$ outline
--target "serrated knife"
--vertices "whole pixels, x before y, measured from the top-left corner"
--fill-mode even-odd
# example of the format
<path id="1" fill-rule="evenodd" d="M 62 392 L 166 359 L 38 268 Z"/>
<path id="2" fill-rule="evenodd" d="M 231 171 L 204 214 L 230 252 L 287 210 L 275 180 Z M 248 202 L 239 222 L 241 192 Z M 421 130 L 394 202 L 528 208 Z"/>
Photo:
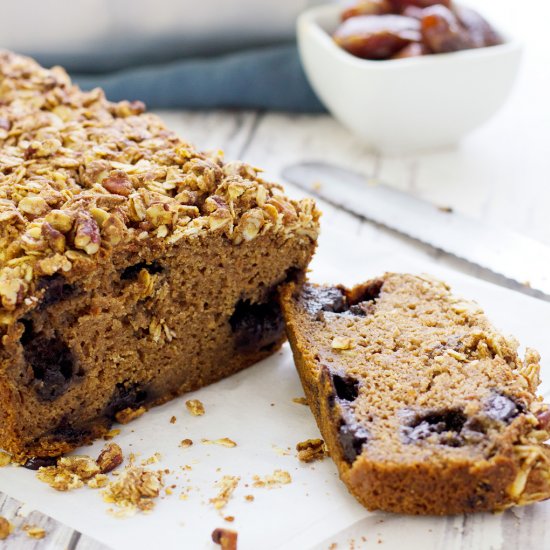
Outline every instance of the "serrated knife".
<path id="1" fill-rule="evenodd" d="M 372 182 L 365 176 L 347 169 L 323 162 L 303 162 L 286 167 L 281 174 L 284 179 L 311 194 L 366 220 L 378 224 L 503 277 L 506 285 L 535 297 L 550 301 L 550 247 L 532 239 L 440 207 L 384 184 Z"/>

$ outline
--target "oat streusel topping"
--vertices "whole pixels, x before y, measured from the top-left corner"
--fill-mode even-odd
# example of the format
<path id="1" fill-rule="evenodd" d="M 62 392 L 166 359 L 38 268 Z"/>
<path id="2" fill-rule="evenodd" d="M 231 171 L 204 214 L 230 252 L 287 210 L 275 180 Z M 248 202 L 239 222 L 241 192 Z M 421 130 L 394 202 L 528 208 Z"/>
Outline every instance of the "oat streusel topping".
<path id="1" fill-rule="evenodd" d="M 0 326 L 10 324 L 20 311 L 32 309 L 42 294 L 36 283 L 42 277 L 61 272 L 76 279 L 82 273 L 90 272 L 97 263 L 104 262 L 115 248 L 136 240 L 149 240 L 169 246 L 182 239 L 194 239 L 212 231 L 220 232 L 237 244 L 272 230 L 284 236 L 292 232 L 315 240 L 319 214 L 311 200 L 292 201 L 284 197 L 280 186 L 262 180 L 256 168 L 241 162 L 224 162 L 221 153 L 210 155 L 199 152 L 166 128 L 156 115 L 145 113 L 141 102 L 108 102 L 100 88 L 85 92 L 73 85 L 64 70 L 58 67 L 46 71 L 30 59 L 0 51 Z"/>

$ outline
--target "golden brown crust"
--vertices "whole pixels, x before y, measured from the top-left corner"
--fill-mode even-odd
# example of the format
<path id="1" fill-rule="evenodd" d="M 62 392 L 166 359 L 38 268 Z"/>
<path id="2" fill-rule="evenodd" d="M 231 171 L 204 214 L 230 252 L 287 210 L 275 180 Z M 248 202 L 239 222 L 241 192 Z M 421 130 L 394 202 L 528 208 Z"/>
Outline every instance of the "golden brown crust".
<path id="1" fill-rule="evenodd" d="M 531 503 L 550 497 L 550 451 L 543 443 L 548 437 L 545 407 L 534 392 L 538 383 L 538 355 L 530 350 L 523 362 L 517 357 L 515 341 L 504 338 L 495 331 L 476 305 L 453 297 L 445 285 L 424 277 L 388 274 L 350 290 L 340 286 L 330 300 L 341 293 L 348 301 L 344 305 L 333 302 L 320 312 L 313 286 L 286 285 L 280 297 L 289 339 L 306 396 L 328 448 L 344 482 L 357 499 L 369 509 L 414 514 L 453 514 L 504 509 L 511 506 Z M 510 418 L 488 418 L 487 403 L 496 395 L 502 395 L 501 405 L 516 407 Z M 403 435 L 411 411 L 427 421 L 407 440 Z M 359 304 L 361 309 L 350 312 L 350 306 L 378 281 L 383 289 Z M 453 419 L 445 420 L 445 414 L 459 416 L 459 426 L 440 428 L 429 417 L 440 416 L 439 422 L 453 424 Z M 468 348 L 468 334 L 478 334 L 477 348 Z M 430 370 L 435 364 L 446 379 L 433 377 Z M 466 372 L 476 383 L 461 382 L 460 372 Z M 493 345 L 493 351 L 483 359 L 485 344 Z M 382 379 L 392 383 L 384 390 L 379 390 Z M 348 346 L 339 345 L 346 339 L 352 340 Z M 396 345 L 387 343 L 388 334 Z M 417 316 L 406 313 L 416 310 Z M 386 363 L 385 356 L 394 358 Z"/>

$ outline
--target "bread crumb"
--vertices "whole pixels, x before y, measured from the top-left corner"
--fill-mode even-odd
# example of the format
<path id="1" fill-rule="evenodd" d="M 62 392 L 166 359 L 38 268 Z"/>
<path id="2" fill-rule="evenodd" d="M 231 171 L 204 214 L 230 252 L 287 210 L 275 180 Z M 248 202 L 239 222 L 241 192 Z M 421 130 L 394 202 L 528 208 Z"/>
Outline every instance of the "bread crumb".
<path id="1" fill-rule="evenodd" d="M 170 423 L 173 424 L 175 424 L 177 420 L 178 419 L 174 416 L 173 415 L 170 419 Z"/>
<path id="2" fill-rule="evenodd" d="M 40 467 L 35 476 L 40 480 L 44 482 L 57 491 L 67 491 L 79 488 L 83 486 L 85 481 L 90 480 L 102 471 L 95 460 L 88 456 L 69 456 L 60 458 L 55 466 Z"/>
<path id="3" fill-rule="evenodd" d="M 121 433 L 121 430 L 119 429 L 113 429 L 109 431 L 103 436 L 104 441 L 105 440 L 110 440 L 112 439 Z"/>
<path id="4" fill-rule="evenodd" d="M 142 460 L 141 462 L 141 466 L 145 466 L 157 463 L 162 459 L 162 457 L 161 453 L 157 452 L 155 454 L 150 457 Z"/>
<path id="5" fill-rule="evenodd" d="M 246 501 L 250 502 L 254 501 L 255 497 L 253 495 L 249 494 L 250 495 L 245 495 L 245 497 L 244 497 Z"/>
<path id="6" fill-rule="evenodd" d="M 225 475 L 215 485 L 219 488 L 219 492 L 215 497 L 211 498 L 209 502 L 218 510 L 222 509 L 228 502 L 239 483 L 241 477 Z"/>
<path id="7" fill-rule="evenodd" d="M 158 497 L 163 486 L 162 472 L 148 470 L 142 467 L 130 465 L 125 468 L 115 480 L 111 482 L 103 492 L 103 500 L 108 503 L 113 503 L 119 508 L 119 512 L 111 512 L 117 516 L 125 516 L 134 514 L 138 511 L 149 511 L 153 509 L 155 503 L 154 499 Z"/>
<path id="8" fill-rule="evenodd" d="M 307 399 L 304 397 L 296 397 L 291 400 L 295 403 L 307 406 L 308 404 Z"/>
<path id="9" fill-rule="evenodd" d="M 180 445 L 179 446 L 183 448 L 187 448 L 193 445 L 193 441 L 190 439 L 183 439 L 180 443 Z"/>
<path id="10" fill-rule="evenodd" d="M 204 439 L 204 438 L 200 441 L 204 444 L 213 444 L 222 446 L 232 448 L 237 446 L 237 443 L 230 439 L 226 437 L 214 440 Z"/>
<path id="11" fill-rule="evenodd" d="M 327 449 L 323 439 L 309 439 L 296 444 L 296 450 L 298 451 L 297 456 L 299 460 L 307 463 L 312 462 L 317 460 L 321 460 L 327 456 Z"/>
<path id="12" fill-rule="evenodd" d="M 0 540 L 5 540 L 12 532 L 14 528 L 13 524 L 6 519 L 5 517 L 1 516 L 0 517 Z"/>
<path id="13" fill-rule="evenodd" d="M 290 475 L 287 471 L 277 469 L 271 475 L 267 475 L 263 478 L 257 475 L 253 476 L 253 487 L 259 487 L 276 488 L 283 485 L 291 483 L 292 479 Z"/>
<path id="14" fill-rule="evenodd" d="M 116 421 L 122 424 L 126 424 L 138 418 L 143 415 L 146 411 L 146 407 L 140 407 L 136 409 L 128 408 L 124 409 L 116 413 L 115 416 Z"/>
<path id="15" fill-rule="evenodd" d="M 28 537 L 35 539 L 41 539 L 45 538 L 46 534 L 46 532 L 43 528 L 36 526 L 30 525 L 26 525 L 21 529 L 27 533 Z"/>
<path id="16" fill-rule="evenodd" d="M 216 544 L 221 546 L 221 550 L 237 550 L 237 545 L 238 533 L 235 531 L 223 528 L 216 528 L 212 533 L 212 541 Z"/>
<path id="17" fill-rule="evenodd" d="M 104 488 L 107 484 L 109 480 L 108 476 L 104 474 L 98 474 L 87 482 L 88 487 L 92 488 L 93 489 Z"/>
<path id="18" fill-rule="evenodd" d="M 185 403 L 186 407 L 190 414 L 194 416 L 201 416 L 205 414 L 205 409 L 203 403 L 199 400 L 194 399 L 196 400 L 187 400 Z"/>
<path id="19" fill-rule="evenodd" d="M 234 522 L 235 519 L 234 516 L 226 516 L 225 518 L 224 516 L 224 520 L 228 522 Z"/>
<path id="20" fill-rule="evenodd" d="M 120 465 L 123 461 L 123 456 L 121 448 L 116 443 L 111 443 L 105 445 L 97 460 L 87 455 L 79 455 L 60 457 L 55 466 L 40 467 L 35 476 L 41 481 L 46 483 L 55 490 L 62 491 L 68 491 L 82 487 L 85 483 L 92 488 L 98 488 L 104 486 L 106 483 L 104 474 L 111 471 Z"/>
<path id="21" fill-rule="evenodd" d="M 4 467 L 10 464 L 11 462 L 11 457 L 9 454 L 2 451 L 0 451 L 0 467 Z"/>

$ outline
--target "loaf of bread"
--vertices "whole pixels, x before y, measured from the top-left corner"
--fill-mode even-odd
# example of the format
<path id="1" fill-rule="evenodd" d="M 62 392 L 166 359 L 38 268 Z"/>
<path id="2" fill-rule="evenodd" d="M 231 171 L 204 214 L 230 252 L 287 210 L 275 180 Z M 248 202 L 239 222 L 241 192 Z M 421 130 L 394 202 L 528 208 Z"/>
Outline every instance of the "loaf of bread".
<path id="1" fill-rule="evenodd" d="M 518 343 L 497 333 L 476 304 L 454 297 L 445 284 L 423 276 L 388 274 L 352 288 L 289 284 L 282 291 L 282 307 L 291 346 L 308 401 L 344 483 L 360 502 L 370 509 L 412 514 L 451 514 L 495 510 L 546 499 L 550 496 L 550 453 L 546 444 L 550 413 L 535 392 L 539 382 L 539 355 L 528 349 L 523 361 L 517 356 Z"/>
<path id="2" fill-rule="evenodd" d="M 59 455 L 104 433 L 115 419 L 128 420 L 149 407 L 229 375 L 273 353 L 284 340 L 283 322 L 276 296 L 279 283 L 301 279 L 316 245 L 319 214 L 311 200 L 296 202 L 286 198 L 280 186 L 263 181 L 256 169 L 242 162 L 224 162 L 221 154 L 203 155 L 167 129 L 157 117 L 146 113 L 139 102 L 110 103 L 100 90 L 80 91 L 61 68 L 46 70 L 27 58 L 4 52 L 0 54 L 0 365 L 0 446 L 18 459 Z"/>

